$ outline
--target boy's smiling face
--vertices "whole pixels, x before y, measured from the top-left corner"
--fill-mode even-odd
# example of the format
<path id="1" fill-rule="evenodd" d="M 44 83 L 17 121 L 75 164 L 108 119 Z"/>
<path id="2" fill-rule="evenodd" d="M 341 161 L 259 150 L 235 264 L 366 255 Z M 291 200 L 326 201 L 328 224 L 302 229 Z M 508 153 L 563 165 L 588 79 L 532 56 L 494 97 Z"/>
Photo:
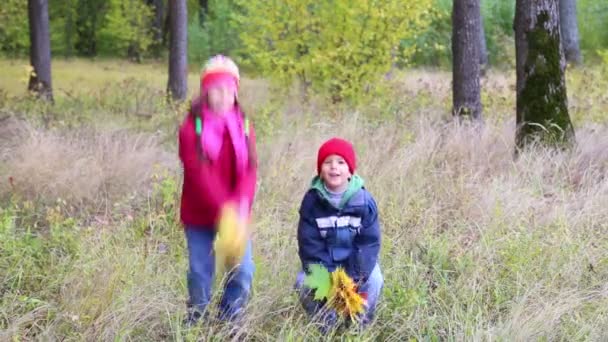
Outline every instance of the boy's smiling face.
<path id="1" fill-rule="evenodd" d="M 333 153 L 322 162 L 320 176 L 326 186 L 330 191 L 337 192 L 341 192 L 345 190 L 348 185 L 349 179 L 352 176 L 349 170 L 349 167 L 344 158 Z"/>

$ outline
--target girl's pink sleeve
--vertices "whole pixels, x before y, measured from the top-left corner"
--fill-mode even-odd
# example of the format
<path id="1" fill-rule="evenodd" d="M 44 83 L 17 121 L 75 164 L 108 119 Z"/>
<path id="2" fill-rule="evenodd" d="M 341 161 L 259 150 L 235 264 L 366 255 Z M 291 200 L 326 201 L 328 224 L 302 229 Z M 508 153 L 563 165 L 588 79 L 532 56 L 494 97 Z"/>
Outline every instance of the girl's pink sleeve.
<path id="1" fill-rule="evenodd" d="M 196 143 L 197 138 L 193 122 L 189 114 L 180 128 L 179 133 L 179 156 L 184 168 L 184 184 L 193 187 L 194 191 L 204 197 L 204 201 L 208 203 L 212 208 L 218 210 L 229 198 L 229 192 L 220 185 L 219 176 L 217 167 L 214 168 L 208 161 L 200 160 L 197 150 Z"/>
<path id="2" fill-rule="evenodd" d="M 250 122 L 249 137 L 249 149 L 252 155 L 248 156 L 252 162 L 249 163 L 246 170 L 243 175 L 238 181 L 234 194 L 236 203 L 241 203 L 245 201 L 245 207 L 249 212 L 252 207 L 255 195 L 257 182 L 258 162 L 255 132 L 251 123 Z"/>

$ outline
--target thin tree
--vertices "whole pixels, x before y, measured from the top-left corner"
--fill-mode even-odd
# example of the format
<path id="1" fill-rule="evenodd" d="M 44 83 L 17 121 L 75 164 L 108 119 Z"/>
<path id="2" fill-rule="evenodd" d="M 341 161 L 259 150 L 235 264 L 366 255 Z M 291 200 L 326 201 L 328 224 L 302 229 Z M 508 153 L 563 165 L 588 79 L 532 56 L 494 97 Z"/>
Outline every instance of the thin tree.
<path id="1" fill-rule="evenodd" d="M 517 125 L 516 144 L 519 149 L 531 141 L 538 139 L 547 142 L 555 143 L 568 141 L 574 138 L 574 130 L 568 112 L 565 78 L 565 61 L 561 45 L 558 0 L 516 0 L 515 22 L 517 85 L 517 110 L 516 121 Z"/>
<path id="2" fill-rule="evenodd" d="M 30 43 L 30 62 L 33 69 L 30 75 L 28 87 L 30 91 L 36 93 L 42 99 L 53 102 L 51 75 L 51 62 L 50 39 L 48 7 L 48 0 L 28 0 L 28 10 Z"/>
<path id="3" fill-rule="evenodd" d="M 562 42 L 566 61 L 575 64 L 582 64 L 582 57 L 580 49 L 580 43 L 577 19 L 576 0 L 559 0 L 559 9 L 561 30 Z"/>
<path id="4" fill-rule="evenodd" d="M 170 0 L 169 5 L 170 29 L 169 75 L 167 90 L 173 100 L 179 102 L 185 100 L 187 95 L 187 5 L 186 0 Z"/>
<path id="5" fill-rule="evenodd" d="M 457 117 L 469 117 L 476 120 L 481 119 L 480 78 L 480 33 L 481 17 L 479 0 L 453 0 L 452 27 L 453 76 L 453 115 Z"/>
<path id="6" fill-rule="evenodd" d="M 206 18 L 209 12 L 209 5 L 208 0 L 199 0 L 199 24 L 202 26 L 206 20 Z"/>
<path id="7" fill-rule="evenodd" d="M 152 22 L 152 27 L 154 39 L 154 43 L 159 46 L 162 45 L 163 29 L 163 25 L 165 13 L 164 2 L 163 0 L 147 0 L 147 4 L 153 9 L 154 15 Z"/>

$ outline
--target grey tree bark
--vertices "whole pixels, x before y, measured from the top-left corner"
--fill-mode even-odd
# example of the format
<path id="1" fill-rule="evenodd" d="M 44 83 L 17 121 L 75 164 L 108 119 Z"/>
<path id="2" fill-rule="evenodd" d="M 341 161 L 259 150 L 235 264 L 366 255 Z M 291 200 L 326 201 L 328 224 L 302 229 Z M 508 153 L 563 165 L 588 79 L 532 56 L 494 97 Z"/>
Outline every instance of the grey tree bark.
<path id="1" fill-rule="evenodd" d="M 453 76 L 453 115 L 460 118 L 465 117 L 469 117 L 476 120 L 481 119 L 480 78 L 480 29 L 481 21 L 479 0 L 453 0 L 452 27 Z"/>
<path id="2" fill-rule="evenodd" d="M 36 94 L 42 99 L 53 102 L 51 75 L 51 61 L 50 38 L 48 7 L 48 0 L 28 0 L 28 11 L 30 44 L 30 61 L 33 71 L 30 75 L 28 89 Z"/>
<path id="3" fill-rule="evenodd" d="M 187 95 L 187 5 L 186 0 L 169 0 L 170 31 L 169 75 L 167 90 L 173 100 L 179 102 L 185 100 Z"/>
<path id="4" fill-rule="evenodd" d="M 539 140 L 543 142 L 558 143 L 571 141 L 574 137 L 574 130 L 568 113 L 565 77 L 565 61 L 561 45 L 558 0 L 517 0 L 514 26 L 515 30 L 517 80 L 516 85 L 517 97 L 516 132 L 516 145 L 520 149 L 532 141 Z"/>
<path id="5" fill-rule="evenodd" d="M 559 0 L 559 12 L 561 29 L 562 43 L 566 61 L 577 65 L 582 63 L 582 57 L 580 49 L 580 43 L 577 19 L 576 0 Z"/>

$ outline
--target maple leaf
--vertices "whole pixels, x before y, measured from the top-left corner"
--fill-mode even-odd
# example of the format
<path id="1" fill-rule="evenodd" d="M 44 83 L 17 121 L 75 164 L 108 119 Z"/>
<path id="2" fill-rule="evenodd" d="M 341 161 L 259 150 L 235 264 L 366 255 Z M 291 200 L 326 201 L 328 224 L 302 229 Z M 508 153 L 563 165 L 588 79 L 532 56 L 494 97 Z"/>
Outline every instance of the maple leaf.
<path id="1" fill-rule="evenodd" d="M 310 273 L 306 277 L 304 281 L 304 285 L 313 290 L 315 290 L 314 300 L 321 300 L 325 299 L 329 296 L 331 285 L 331 279 L 330 274 L 326 268 L 319 264 L 314 264 L 309 267 Z"/>

